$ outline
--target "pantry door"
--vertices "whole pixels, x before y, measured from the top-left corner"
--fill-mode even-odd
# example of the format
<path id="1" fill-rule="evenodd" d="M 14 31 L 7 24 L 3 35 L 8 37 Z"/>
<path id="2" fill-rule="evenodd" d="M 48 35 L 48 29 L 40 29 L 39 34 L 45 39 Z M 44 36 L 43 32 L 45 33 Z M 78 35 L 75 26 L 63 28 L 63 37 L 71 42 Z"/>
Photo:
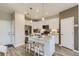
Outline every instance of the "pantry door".
<path id="1" fill-rule="evenodd" d="M 74 17 L 68 17 L 70 18 L 66 18 L 61 20 L 61 46 L 63 46 L 70 49 L 74 50 Z"/>

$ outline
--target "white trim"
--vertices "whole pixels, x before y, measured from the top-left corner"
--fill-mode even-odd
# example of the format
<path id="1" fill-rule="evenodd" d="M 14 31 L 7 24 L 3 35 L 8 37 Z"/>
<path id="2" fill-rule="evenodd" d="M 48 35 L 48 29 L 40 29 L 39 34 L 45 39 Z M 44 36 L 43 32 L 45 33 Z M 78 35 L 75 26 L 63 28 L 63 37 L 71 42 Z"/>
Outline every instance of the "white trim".
<path id="1" fill-rule="evenodd" d="M 15 47 L 20 47 L 18 46 L 24 45 L 24 42 L 21 42 L 23 43 L 15 44 Z"/>
<path id="2" fill-rule="evenodd" d="M 62 46 L 60 43 L 59 46 Z"/>
<path id="3" fill-rule="evenodd" d="M 73 50 L 74 52 L 79 53 L 79 51 L 77 50 Z"/>

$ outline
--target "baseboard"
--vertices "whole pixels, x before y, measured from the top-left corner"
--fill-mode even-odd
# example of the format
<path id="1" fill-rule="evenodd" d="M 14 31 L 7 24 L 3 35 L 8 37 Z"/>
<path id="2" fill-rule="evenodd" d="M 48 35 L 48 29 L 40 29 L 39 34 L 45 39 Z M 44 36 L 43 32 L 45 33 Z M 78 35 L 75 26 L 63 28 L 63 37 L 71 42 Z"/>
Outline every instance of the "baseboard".
<path id="1" fill-rule="evenodd" d="M 16 44 L 13 46 L 18 47 L 24 45 L 24 42 Z"/>
<path id="2" fill-rule="evenodd" d="M 75 50 L 73 50 L 74 52 L 79 53 L 79 51 Z"/>
<path id="3" fill-rule="evenodd" d="M 60 43 L 59 46 L 62 46 Z"/>
<path id="4" fill-rule="evenodd" d="M 77 50 L 71 50 L 77 53 L 79 53 L 79 51 Z M 60 43 L 59 46 L 62 46 Z"/>

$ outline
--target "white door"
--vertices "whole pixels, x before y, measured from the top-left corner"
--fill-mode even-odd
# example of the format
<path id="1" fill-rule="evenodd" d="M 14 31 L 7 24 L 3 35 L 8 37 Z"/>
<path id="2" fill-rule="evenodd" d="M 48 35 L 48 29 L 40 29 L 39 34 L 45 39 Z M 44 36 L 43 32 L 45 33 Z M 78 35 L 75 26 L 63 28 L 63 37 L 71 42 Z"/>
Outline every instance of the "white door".
<path id="1" fill-rule="evenodd" d="M 70 18 L 66 18 L 61 20 L 61 46 L 63 46 L 70 49 L 74 50 L 74 17 L 68 17 Z"/>
<path id="2" fill-rule="evenodd" d="M 11 33 L 11 29 L 10 25 L 11 27 L 10 23 L 11 25 L 10 20 L 0 20 L 0 44 L 4 45 L 12 43 L 11 42 L 11 41 L 10 37 L 11 39 L 10 34 L 11 34 L 10 31 Z"/>

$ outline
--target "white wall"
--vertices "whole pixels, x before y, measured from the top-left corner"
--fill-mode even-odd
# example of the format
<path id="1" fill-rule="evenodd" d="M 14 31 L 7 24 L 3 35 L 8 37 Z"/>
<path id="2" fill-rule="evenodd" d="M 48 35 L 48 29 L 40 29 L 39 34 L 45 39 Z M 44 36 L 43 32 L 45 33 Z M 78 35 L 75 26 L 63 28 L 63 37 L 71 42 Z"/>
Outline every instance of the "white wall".
<path id="1" fill-rule="evenodd" d="M 11 15 L 9 14 L 5 14 L 7 13 L 0 12 L 0 19 L 5 20 L 11 20 Z"/>
<path id="2" fill-rule="evenodd" d="M 4 21 L 3 23 L 0 23 L 0 28 L 3 29 L 5 28 L 5 30 L 9 28 L 10 28 L 10 32 L 7 31 L 5 34 L 7 33 L 8 36 L 8 32 L 9 33 L 13 35 L 10 35 L 10 39 L 13 41 L 11 42 L 15 44 L 15 46 L 18 46 L 24 43 L 25 37 L 25 28 L 24 30 L 25 21 L 24 14 L 23 14 L 16 12 L 12 15 L 14 15 L 13 19 L 11 19 L 11 15 L 10 14 L 0 13 L 0 20 L 3 21 L 1 20 L 8 21 L 10 24 L 10 26 L 4 27 L 3 26 Z M 4 37 L 6 40 L 7 38 L 3 36 L 2 39 Z M 2 32 L 1 30 L 0 34 Z M 14 36 L 14 34 L 15 34 L 15 35 Z M 1 36 L 0 38 L 1 39 Z M 0 40 L 1 41 L 3 40 Z M 7 39 L 7 41 L 8 41 L 8 40 Z M 10 43 L 9 42 L 9 44 L 10 44 Z"/>
<path id="3" fill-rule="evenodd" d="M 25 28 L 24 30 L 25 21 L 24 14 L 22 14 L 15 12 L 15 42 L 16 46 L 18 46 L 24 43 L 25 37 Z"/>
<path id="4" fill-rule="evenodd" d="M 11 32 L 11 27 L 10 29 L 11 25 L 11 19 L 10 14 L 5 14 L 7 13 L 0 12 L 0 44 L 3 44 L 4 45 L 11 41 L 10 38 L 12 37 L 9 35 Z"/>

